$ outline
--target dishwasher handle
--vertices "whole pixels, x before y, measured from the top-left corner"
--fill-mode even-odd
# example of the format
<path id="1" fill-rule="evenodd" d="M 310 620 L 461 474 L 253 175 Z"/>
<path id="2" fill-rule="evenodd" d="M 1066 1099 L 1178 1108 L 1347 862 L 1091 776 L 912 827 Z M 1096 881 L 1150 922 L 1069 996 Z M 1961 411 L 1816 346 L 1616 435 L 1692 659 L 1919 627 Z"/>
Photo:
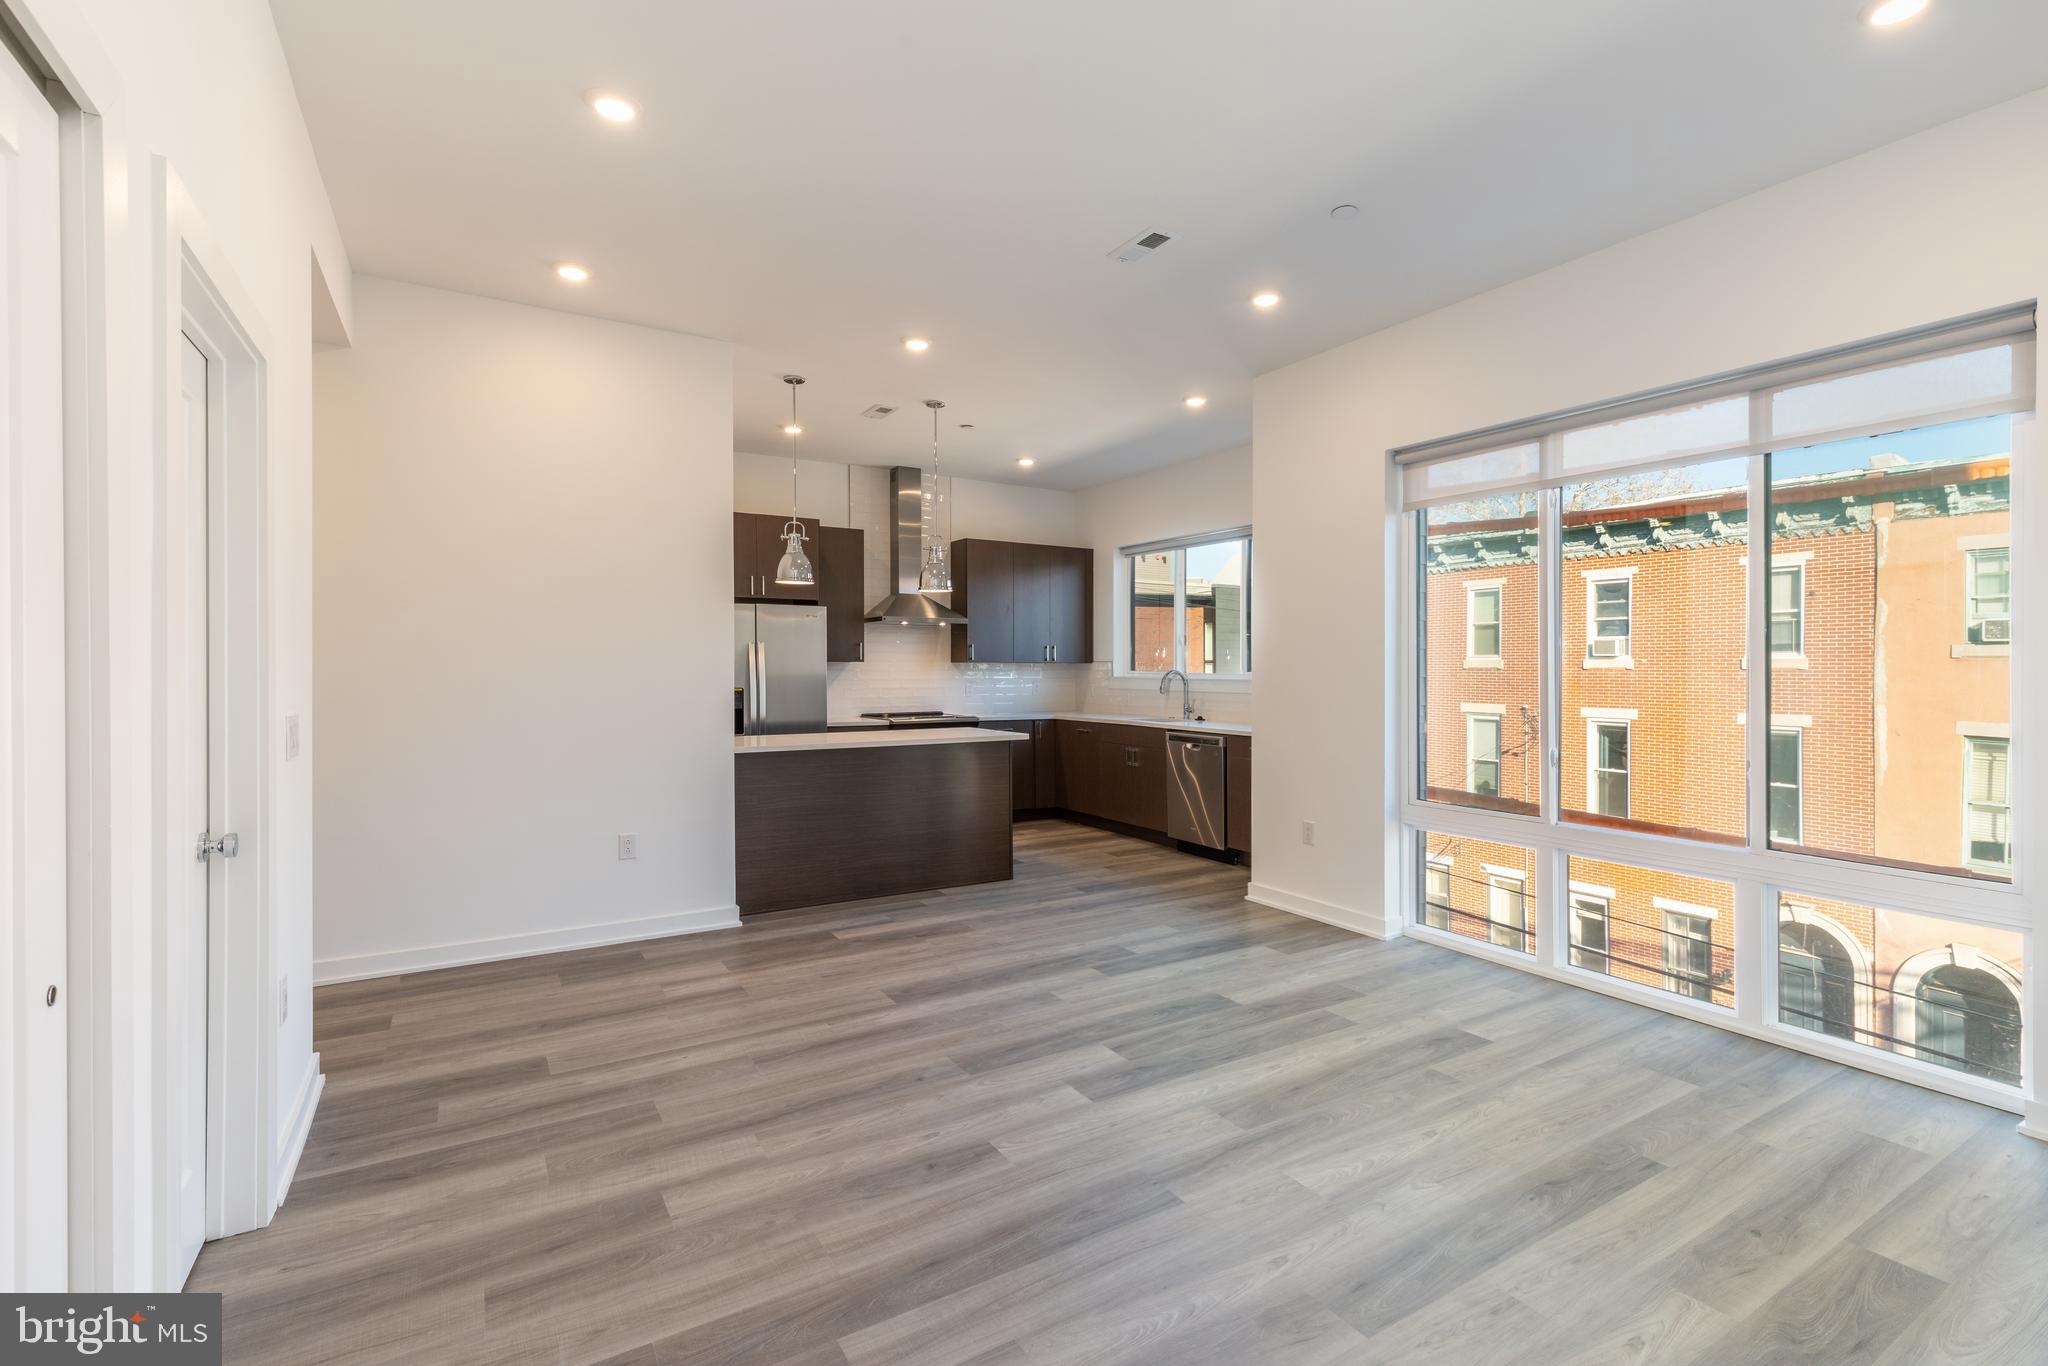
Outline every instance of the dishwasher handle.
<path id="1" fill-rule="evenodd" d="M 1175 732 L 1168 732 L 1168 743 L 1180 743 L 1192 746 L 1220 747 L 1225 743 L 1221 736 Z"/>

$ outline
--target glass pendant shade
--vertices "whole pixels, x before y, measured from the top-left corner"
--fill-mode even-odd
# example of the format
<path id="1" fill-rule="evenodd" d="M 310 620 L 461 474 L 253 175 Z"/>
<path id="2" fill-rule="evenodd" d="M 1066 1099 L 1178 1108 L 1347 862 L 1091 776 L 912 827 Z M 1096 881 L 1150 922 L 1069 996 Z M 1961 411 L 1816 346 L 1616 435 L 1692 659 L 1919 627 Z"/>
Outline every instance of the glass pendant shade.
<path id="1" fill-rule="evenodd" d="M 810 586 L 815 584 L 815 571 L 803 548 L 803 534 L 801 524 L 794 520 L 785 525 L 782 534 L 786 540 L 786 549 L 779 561 L 775 576 L 776 584 L 786 586 Z"/>
<path id="2" fill-rule="evenodd" d="M 945 545 L 935 542 L 927 546 L 920 578 L 920 591 L 931 592 L 950 592 L 953 588 Z"/>

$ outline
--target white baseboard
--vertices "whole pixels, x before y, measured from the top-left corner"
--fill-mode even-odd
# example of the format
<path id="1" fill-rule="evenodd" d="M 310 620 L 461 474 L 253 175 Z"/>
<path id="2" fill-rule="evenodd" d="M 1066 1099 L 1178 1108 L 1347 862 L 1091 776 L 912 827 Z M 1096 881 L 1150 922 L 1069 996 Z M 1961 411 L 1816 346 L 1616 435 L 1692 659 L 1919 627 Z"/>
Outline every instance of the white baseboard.
<path id="1" fill-rule="evenodd" d="M 1322 922 L 1376 939 L 1398 937 L 1401 932 L 1401 922 L 1293 893 L 1254 882 L 1247 887 L 1246 900 L 1267 907 Z"/>
<path id="2" fill-rule="evenodd" d="M 316 1052 L 312 1056 L 292 1111 L 292 1119 L 281 1139 L 271 1203 L 272 1213 L 283 1204 L 310 1132 L 310 1127 L 320 1098 L 324 1091 L 325 1077 L 319 1066 L 321 1056 Z"/>
<path id="3" fill-rule="evenodd" d="M 2029 1118 L 2021 1122 L 2017 1127 L 2017 1131 L 2022 1135 L 2040 1141 L 2048 1142 L 2048 1128 L 2037 1125 Z"/>
<path id="4" fill-rule="evenodd" d="M 740 924 L 738 906 L 728 905 L 654 917 L 337 958 L 315 960 L 313 978 L 316 986 L 407 973 L 736 927 Z"/>

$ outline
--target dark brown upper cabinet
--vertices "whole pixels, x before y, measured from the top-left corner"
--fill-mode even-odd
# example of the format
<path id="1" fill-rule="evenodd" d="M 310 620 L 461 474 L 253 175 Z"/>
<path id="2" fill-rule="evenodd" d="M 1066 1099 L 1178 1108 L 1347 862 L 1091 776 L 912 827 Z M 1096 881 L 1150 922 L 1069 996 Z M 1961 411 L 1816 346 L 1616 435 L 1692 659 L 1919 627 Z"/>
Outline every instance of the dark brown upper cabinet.
<path id="1" fill-rule="evenodd" d="M 819 600 L 827 609 L 827 661 L 832 662 L 857 662 L 864 658 L 864 533 L 857 528 L 819 527 L 815 562 L 819 580 Z"/>
<path id="2" fill-rule="evenodd" d="M 820 602 L 823 573 L 821 566 L 820 522 L 814 518 L 799 518 L 806 535 L 804 548 L 822 582 L 807 586 L 787 586 L 774 583 L 775 571 L 785 549 L 779 533 L 788 520 L 787 516 L 736 512 L 734 516 L 734 598 Z"/>
<path id="3" fill-rule="evenodd" d="M 1092 661 L 1092 553 L 1091 549 L 972 539 L 952 543 L 953 606 L 968 617 L 968 626 L 952 628 L 951 645 L 953 662 L 1083 663 Z"/>

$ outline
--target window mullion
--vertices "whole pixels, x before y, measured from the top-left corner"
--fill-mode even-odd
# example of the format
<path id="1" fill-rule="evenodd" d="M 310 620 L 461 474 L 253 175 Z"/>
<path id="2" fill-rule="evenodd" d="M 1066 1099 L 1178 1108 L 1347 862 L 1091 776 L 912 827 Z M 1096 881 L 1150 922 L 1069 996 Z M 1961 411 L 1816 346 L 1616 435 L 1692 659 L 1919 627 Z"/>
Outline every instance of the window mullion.
<path id="1" fill-rule="evenodd" d="M 1562 532 L 1561 491 L 1553 487 L 1537 494 L 1539 566 L 1537 638 L 1539 642 L 1539 726 L 1542 736 L 1541 811 L 1544 824 L 1554 828 L 1558 822 L 1560 737 L 1562 733 L 1561 676 L 1562 642 Z M 1563 894 L 1566 882 L 1564 855 L 1554 849 L 1538 852 L 1537 953 L 1539 962 L 1555 968 L 1564 962 L 1567 916 Z M 1556 437 L 1545 442 L 1544 460 L 1555 460 Z"/>
<path id="2" fill-rule="evenodd" d="M 1187 641 L 1186 618 L 1187 613 L 1186 574 L 1187 556 L 1185 546 L 1172 551 L 1174 570 L 1174 667 L 1187 672 Z"/>

